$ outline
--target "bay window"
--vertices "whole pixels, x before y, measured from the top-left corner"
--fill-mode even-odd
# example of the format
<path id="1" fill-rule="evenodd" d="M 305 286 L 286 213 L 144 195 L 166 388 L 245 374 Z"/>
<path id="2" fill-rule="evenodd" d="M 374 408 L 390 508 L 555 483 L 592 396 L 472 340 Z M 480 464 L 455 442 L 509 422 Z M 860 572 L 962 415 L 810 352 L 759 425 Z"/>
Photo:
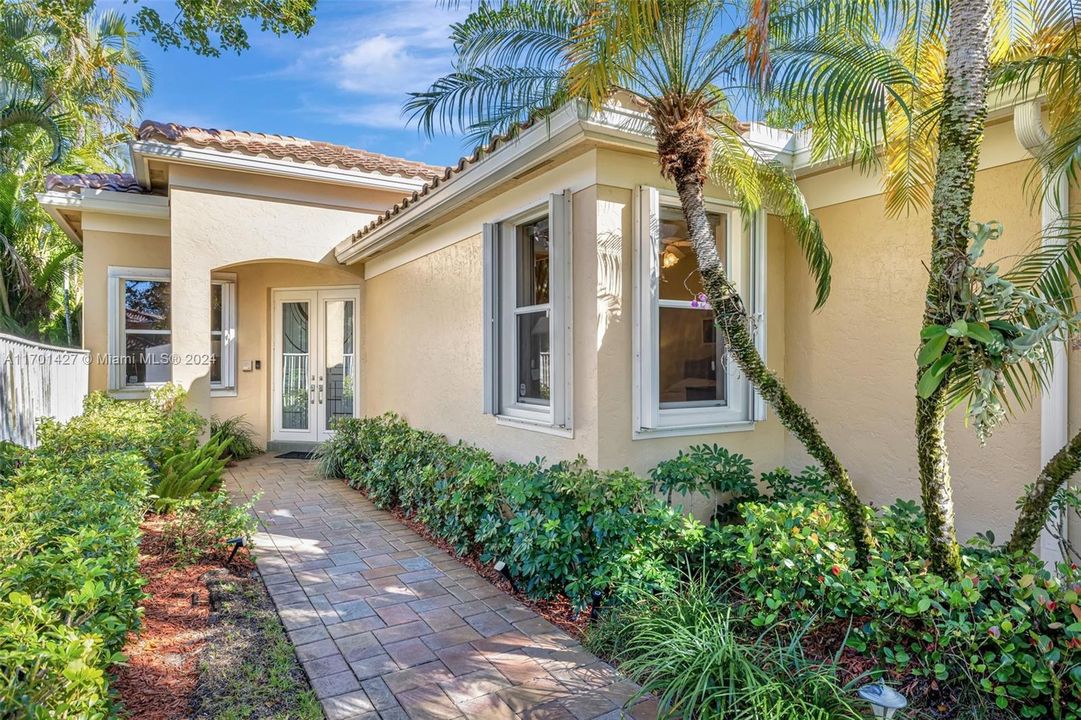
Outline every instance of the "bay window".
<path id="1" fill-rule="evenodd" d="M 570 192 L 552 196 L 548 203 L 504 221 L 484 225 L 485 391 L 484 410 L 505 422 L 570 431 Z"/>

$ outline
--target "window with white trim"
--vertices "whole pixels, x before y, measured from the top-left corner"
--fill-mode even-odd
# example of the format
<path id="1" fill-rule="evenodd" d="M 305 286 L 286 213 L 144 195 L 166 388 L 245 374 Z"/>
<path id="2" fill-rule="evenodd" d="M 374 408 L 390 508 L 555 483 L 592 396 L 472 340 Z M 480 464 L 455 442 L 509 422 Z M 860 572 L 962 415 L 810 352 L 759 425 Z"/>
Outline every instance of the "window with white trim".
<path id="1" fill-rule="evenodd" d="M 484 225 L 485 384 L 484 411 L 506 420 L 567 430 L 571 427 L 570 399 L 571 338 L 570 327 L 570 195 L 569 191 L 551 197 L 549 202 L 502 222 Z"/>
<path id="2" fill-rule="evenodd" d="M 169 269 L 110 267 L 108 271 L 110 326 L 109 340 L 110 366 L 109 388 L 113 390 L 143 390 L 161 385 L 172 380 L 171 292 Z M 211 286 L 210 340 L 212 353 L 211 374 L 211 389 L 227 389 L 235 386 L 235 353 L 236 323 L 235 282 L 232 276 L 215 276 Z"/>
<path id="3" fill-rule="evenodd" d="M 236 287 L 235 276 L 220 274 L 212 278 L 211 291 L 211 347 L 212 359 L 210 373 L 211 389 L 216 390 L 231 390 L 236 388 Z"/>
<path id="4" fill-rule="evenodd" d="M 148 388 L 171 381 L 171 312 L 169 270 L 153 268 L 124 268 L 110 267 L 108 277 L 110 305 L 110 388 L 117 390 Z"/>
<path id="5" fill-rule="evenodd" d="M 640 187 L 636 203 L 635 292 L 635 432 L 643 434 L 691 433 L 726 427 L 744 427 L 759 417 L 751 386 L 725 351 L 723 338 L 718 334 L 697 267 L 697 263 L 678 198 L 663 194 L 655 188 Z M 754 315 L 758 314 L 759 293 L 757 287 L 764 280 L 758 221 L 746 233 L 738 208 L 716 201 L 707 201 L 707 216 L 722 263 Z"/>

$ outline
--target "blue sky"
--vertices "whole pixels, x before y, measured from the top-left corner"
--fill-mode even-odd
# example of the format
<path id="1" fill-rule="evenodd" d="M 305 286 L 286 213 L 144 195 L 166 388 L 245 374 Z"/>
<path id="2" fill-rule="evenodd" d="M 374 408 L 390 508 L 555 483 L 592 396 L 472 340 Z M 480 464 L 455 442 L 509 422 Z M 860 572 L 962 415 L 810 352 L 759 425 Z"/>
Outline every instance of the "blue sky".
<path id="1" fill-rule="evenodd" d="M 218 58 L 203 58 L 185 50 L 163 50 L 146 38 L 138 43 L 154 69 L 156 87 L 143 112 L 144 118 L 199 126 L 271 132 L 333 142 L 437 164 L 450 164 L 466 150 L 458 137 L 425 138 L 399 114 L 408 91 L 422 89 L 450 69 L 454 51 L 447 37 L 449 24 L 467 13 L 469 2 L 452 11 L 433 0 L 385 0 L 378 2 L 346 0 L 319 0 L 315 27 L 305 38 L 279 37 L 251 28 L 251 49 L 241 54 L 224 54 Z M 98 9 L 113 8 L 131 10 L 118 2 L 99 2 Z"/>

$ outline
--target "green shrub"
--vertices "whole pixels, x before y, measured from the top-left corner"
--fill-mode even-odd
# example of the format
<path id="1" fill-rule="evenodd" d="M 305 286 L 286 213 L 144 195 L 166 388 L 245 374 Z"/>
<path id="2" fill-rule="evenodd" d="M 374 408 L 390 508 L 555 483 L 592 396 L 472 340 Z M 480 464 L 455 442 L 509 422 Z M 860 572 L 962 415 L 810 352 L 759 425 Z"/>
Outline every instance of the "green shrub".
<path id="1" fill-rule="evenodd" d="M 5 441 L 0 441 L 0 486 L 14 473 L 25 458 L 28 452 L 25 448 L 16 444 Z"/>
<path id="2" fill-rule="evenodd" d="M 582 606 L 590 601 L 593 590 L 606 592 L 627 583 L 657 587 L 672 585 L 675 574 L 673 561 L 702 540 L 702 526 L 653 497 L 645 480 L 628 471 L 599 471 L 588 468 L 582 459 L 548 465 L 539 460 L 527 464 L 495 462 L 489 453 L 463 443 L 451 444 L 443 436 L 411 428 L 403 419 L 389 414 L 380 417 L 339 421 L 335 437 L 321 448 L 321 455 L 329 469 L 339 469 L 354 487 L 362 488 L 378 506 L 403 508 L 462 553 L 476 553 L 483 561 L 502 560 L 507 563 L 520 588 L 533 597 L 549 597 L 563 593 Z"/>
<path id="3" fill-rule="evenodd" d="M 185 446 L 165 455 L 158 470 L 157 479 L 153 487 L 152 494 L 155 509 L 161 512 L 169 509 L 179 501 L 195 495 L 209 492 L 217 487 L 226 464 L 232 438 L 214 435 L 204 444 L 190 447 Z"/>
<path id="4" fill-rule="evenodd" d="M 211 435 L 221 437 L 229 440 L 228 458 L 234 460 L 243 460 L 252 458 L 262 453 L 263 449 L 258 446 L 254 439 L 254 428 L 242 416 L 223 419 L 212 417 L 209 431 Z"/>
<path id="5" fill-rule="evenodd" d="M 154 391 L 148 400 L 136 402 L 113 399 L 101 392 L 90 393 L 84 402 L 84 413 L 62 424 L 50 419 L 43 420 L 38 427 L 38 446 L 55 455 L 99 453 L 130 450 L 138 452 L 149 464 L 153 474 L 167 454 L 173 454 L 177 449 L 193 446 L 206 424 L 198 414 L 184 407 L 184 391 L 173 385 L 167 385 Z"/>
<path id="6" fill-rule="evenodd" d="M 224 545 L 225 540 L 239 537 L 244 539 L 246 545 L 250 547 L 257 523 L 252 509 L 257 498 L 241 506 L 234 506 L 224 489 L 206 495 L 191 497 L 178 501 L 173 508 L 173 514 L 164 527 L 163 536 L 177 555 L 178 562 L 188 565 L 205 557 L 217 555 L 231 549 Z"/>
<path id="7" fill-rule="evenodd" d="M 147 467 L 137 453 L 53 454 L 47 445 L 31 454 L 0 493 L 0 555 L 5 559 L 0 575 L 0 717 L 62 717 L 103 718 L 110 713 L 104 670 L 119 660 L 126 633 L 139 625 L 142 580 L 138 571 L 138 536 L 147 490 Z"/>
<path id="8" fill-rule="evenodd" d="M 1075 567 L 1061 565 L 1057 579 L 1034 557 L 1010 557 L 984 543 L 965 549 L 963 578 L 952 584 L 927 571 L 922 514 L 914 502 L 898 501 L 872 518 L 872 532 L 879 542 L 867 570 L 853 568 L 843 516 L 827 502 L 750 503 L 743 506 L 744 523 L 712 529 L 708 535 L 708 561 L 738 580 L 741 620 L 763 629 L 779 622 L 804 622 L 819 614 L 857 620 L 847 644 L 859 652 L 876 654 L 883 663 L 902 672 L 985 694 L 1001 708 L 1014 710 L 1023 717 L 1081 718 L 1081 576 Z"/>

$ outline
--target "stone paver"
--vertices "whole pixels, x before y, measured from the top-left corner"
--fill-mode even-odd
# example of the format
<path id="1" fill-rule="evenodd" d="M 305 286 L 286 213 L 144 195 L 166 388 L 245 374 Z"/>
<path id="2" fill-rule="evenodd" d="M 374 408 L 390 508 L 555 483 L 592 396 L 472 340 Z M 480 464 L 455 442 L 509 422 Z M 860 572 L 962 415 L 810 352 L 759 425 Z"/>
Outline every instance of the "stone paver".
<path id="1" fill-rule="evenodd" d="M 382 511 L 342 482 L 320 478 L 312 462 L 277 459 L 269 455 L 242 463 L 230 470 L 229 486 L 239 499 L 262 494 L 255 506 L 261 524 L 253 557 L 326 715 L 330 720 L 422 720 L 562 718 L 577 720 L 657 717 L 654 702 L 637 698 L 637 687 L 588 652 L 577 641 Z"/>

